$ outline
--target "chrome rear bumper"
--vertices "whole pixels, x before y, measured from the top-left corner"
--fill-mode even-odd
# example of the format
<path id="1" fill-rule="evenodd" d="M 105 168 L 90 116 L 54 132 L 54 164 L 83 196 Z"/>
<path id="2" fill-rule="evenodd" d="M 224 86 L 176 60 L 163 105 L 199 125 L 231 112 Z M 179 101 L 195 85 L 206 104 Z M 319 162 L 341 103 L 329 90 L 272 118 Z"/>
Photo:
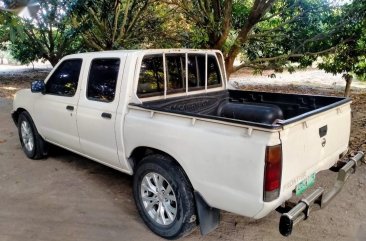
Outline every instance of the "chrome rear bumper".
<path id="1" fill-rule="evenodd" d="M 339 170 L 337 178 L 333 188 L 329 192 L 325 192 L 325 189 L 321 187 L 318 188 L 309 195 L 299 201 L 296 205 L 291 208 L 280 208 L 276 210 L 283 213 L 280 218 L 279 229 L 280 233 L 284 236 L 289 236 L 292 232 L 293 227 L 300 222 L 308 218 L 311 210 L 315 207 L 320 208 L 320 209 L 326 207 L 333 198 L 340 192 L 344 185 L 350 175 L 356 171 L 356 167 L 360 165 L 363 161 L 364 153 L 360 151 L 354 157 L 350 158 L 348 162 Z"/>

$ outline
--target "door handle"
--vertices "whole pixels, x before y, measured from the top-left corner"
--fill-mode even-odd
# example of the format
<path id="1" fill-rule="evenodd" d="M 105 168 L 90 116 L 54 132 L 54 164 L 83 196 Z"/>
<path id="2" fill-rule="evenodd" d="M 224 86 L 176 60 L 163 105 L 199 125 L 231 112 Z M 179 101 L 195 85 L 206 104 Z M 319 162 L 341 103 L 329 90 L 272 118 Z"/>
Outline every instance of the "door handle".
<path id="1" fill-rule="evenodd" d="M 66 108 L 67 110 L 72 111 L 74 110 L 74 106 L 71 106 L 70 105 L 66 106 Z"/>
<path id="2" fill-rule="evenodd" d="M 112 114 L 110 113 L 103 112 L 101 115 L 102 119 L 103 118 L 111 119 L 112 118 Z"/>

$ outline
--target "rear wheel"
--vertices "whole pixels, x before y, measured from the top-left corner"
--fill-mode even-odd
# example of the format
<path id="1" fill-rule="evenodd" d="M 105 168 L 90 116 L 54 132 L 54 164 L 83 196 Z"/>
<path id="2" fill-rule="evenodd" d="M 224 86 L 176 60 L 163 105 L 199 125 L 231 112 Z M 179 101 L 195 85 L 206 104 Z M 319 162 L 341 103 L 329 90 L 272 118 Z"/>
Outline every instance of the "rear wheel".
<path id="1" fill-rule="evenodd" d="M 143 220 L 152 231 L 162 237 L 170 239 L 175 239 L 188 234 L 196 227 L 196 222 L 195 207 L 192 189 L 181 168 L 177 165 L 168 157 L 158 154 L 154 154 L 144 158 L 138 166 L 135 173 L 133 189 L 135 201 L 139 212 Z"/>
<path id="2" fill-rule="evenodd" d="M 33 159 L 39 159 L 45 156 L 46 154 L 46 143 L 43 139 L 39 134 L 30 116 L 27 112 L 23 112 L 19 114 L 18 123 L 18 131 L 21 144 L 23 150 L 27 157 Z"/>

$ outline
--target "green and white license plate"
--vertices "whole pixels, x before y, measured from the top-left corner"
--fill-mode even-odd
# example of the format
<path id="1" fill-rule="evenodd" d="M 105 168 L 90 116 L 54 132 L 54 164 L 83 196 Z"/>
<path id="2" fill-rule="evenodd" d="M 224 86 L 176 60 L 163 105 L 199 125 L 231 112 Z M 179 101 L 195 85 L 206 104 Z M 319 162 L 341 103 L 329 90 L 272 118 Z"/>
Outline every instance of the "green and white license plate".
<path id="1" fill-rule="evenodd" d="M 314 173 L 313 173 L 304 180 L 297 185 L 296 188 L 296 196 L 298 196 L 302 194 L 309 188 L 313 186 L 315 182 L 315 178 L 316 174 Z"/>

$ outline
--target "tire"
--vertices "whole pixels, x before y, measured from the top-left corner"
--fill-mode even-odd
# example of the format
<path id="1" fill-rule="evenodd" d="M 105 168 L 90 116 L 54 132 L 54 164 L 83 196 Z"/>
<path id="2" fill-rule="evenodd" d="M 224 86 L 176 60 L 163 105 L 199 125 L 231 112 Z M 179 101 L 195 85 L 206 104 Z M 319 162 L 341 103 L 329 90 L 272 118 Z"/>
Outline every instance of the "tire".
<path id="1" fill-rule="evenodd" d="M 18 132 L 21 145 L 24 152 L 28 158 L 33 159 L 40 159 L 47 155 L 47 144 L 44 140 L 39 134 L 30 115 L 24 111 L 19 114 L 18 123 Z"/>
<path id="2" fill-rule="evenodd" d="M 188 181 L 181 167 L 174 163 L 172 159 L 163 155 L 158 154 L 154 154 L 143 158 L 137 167 L 134 177 L 133 190 L 134 197 L 137 208 L 141 217 L 147 226 L 156 234 L 167 239 L 176 239 L 182 237 L 191 233 L 196 226 L 196 211 L 192 187 Z M 163 211 L 158 215 L 159 206 Z M 155 180 L 162 185 L 155 185 Z M 154 187 L 160 186 L 160 190 L 155 188 Z M 151 183 L 147 182 L 148 179 Z"/>

